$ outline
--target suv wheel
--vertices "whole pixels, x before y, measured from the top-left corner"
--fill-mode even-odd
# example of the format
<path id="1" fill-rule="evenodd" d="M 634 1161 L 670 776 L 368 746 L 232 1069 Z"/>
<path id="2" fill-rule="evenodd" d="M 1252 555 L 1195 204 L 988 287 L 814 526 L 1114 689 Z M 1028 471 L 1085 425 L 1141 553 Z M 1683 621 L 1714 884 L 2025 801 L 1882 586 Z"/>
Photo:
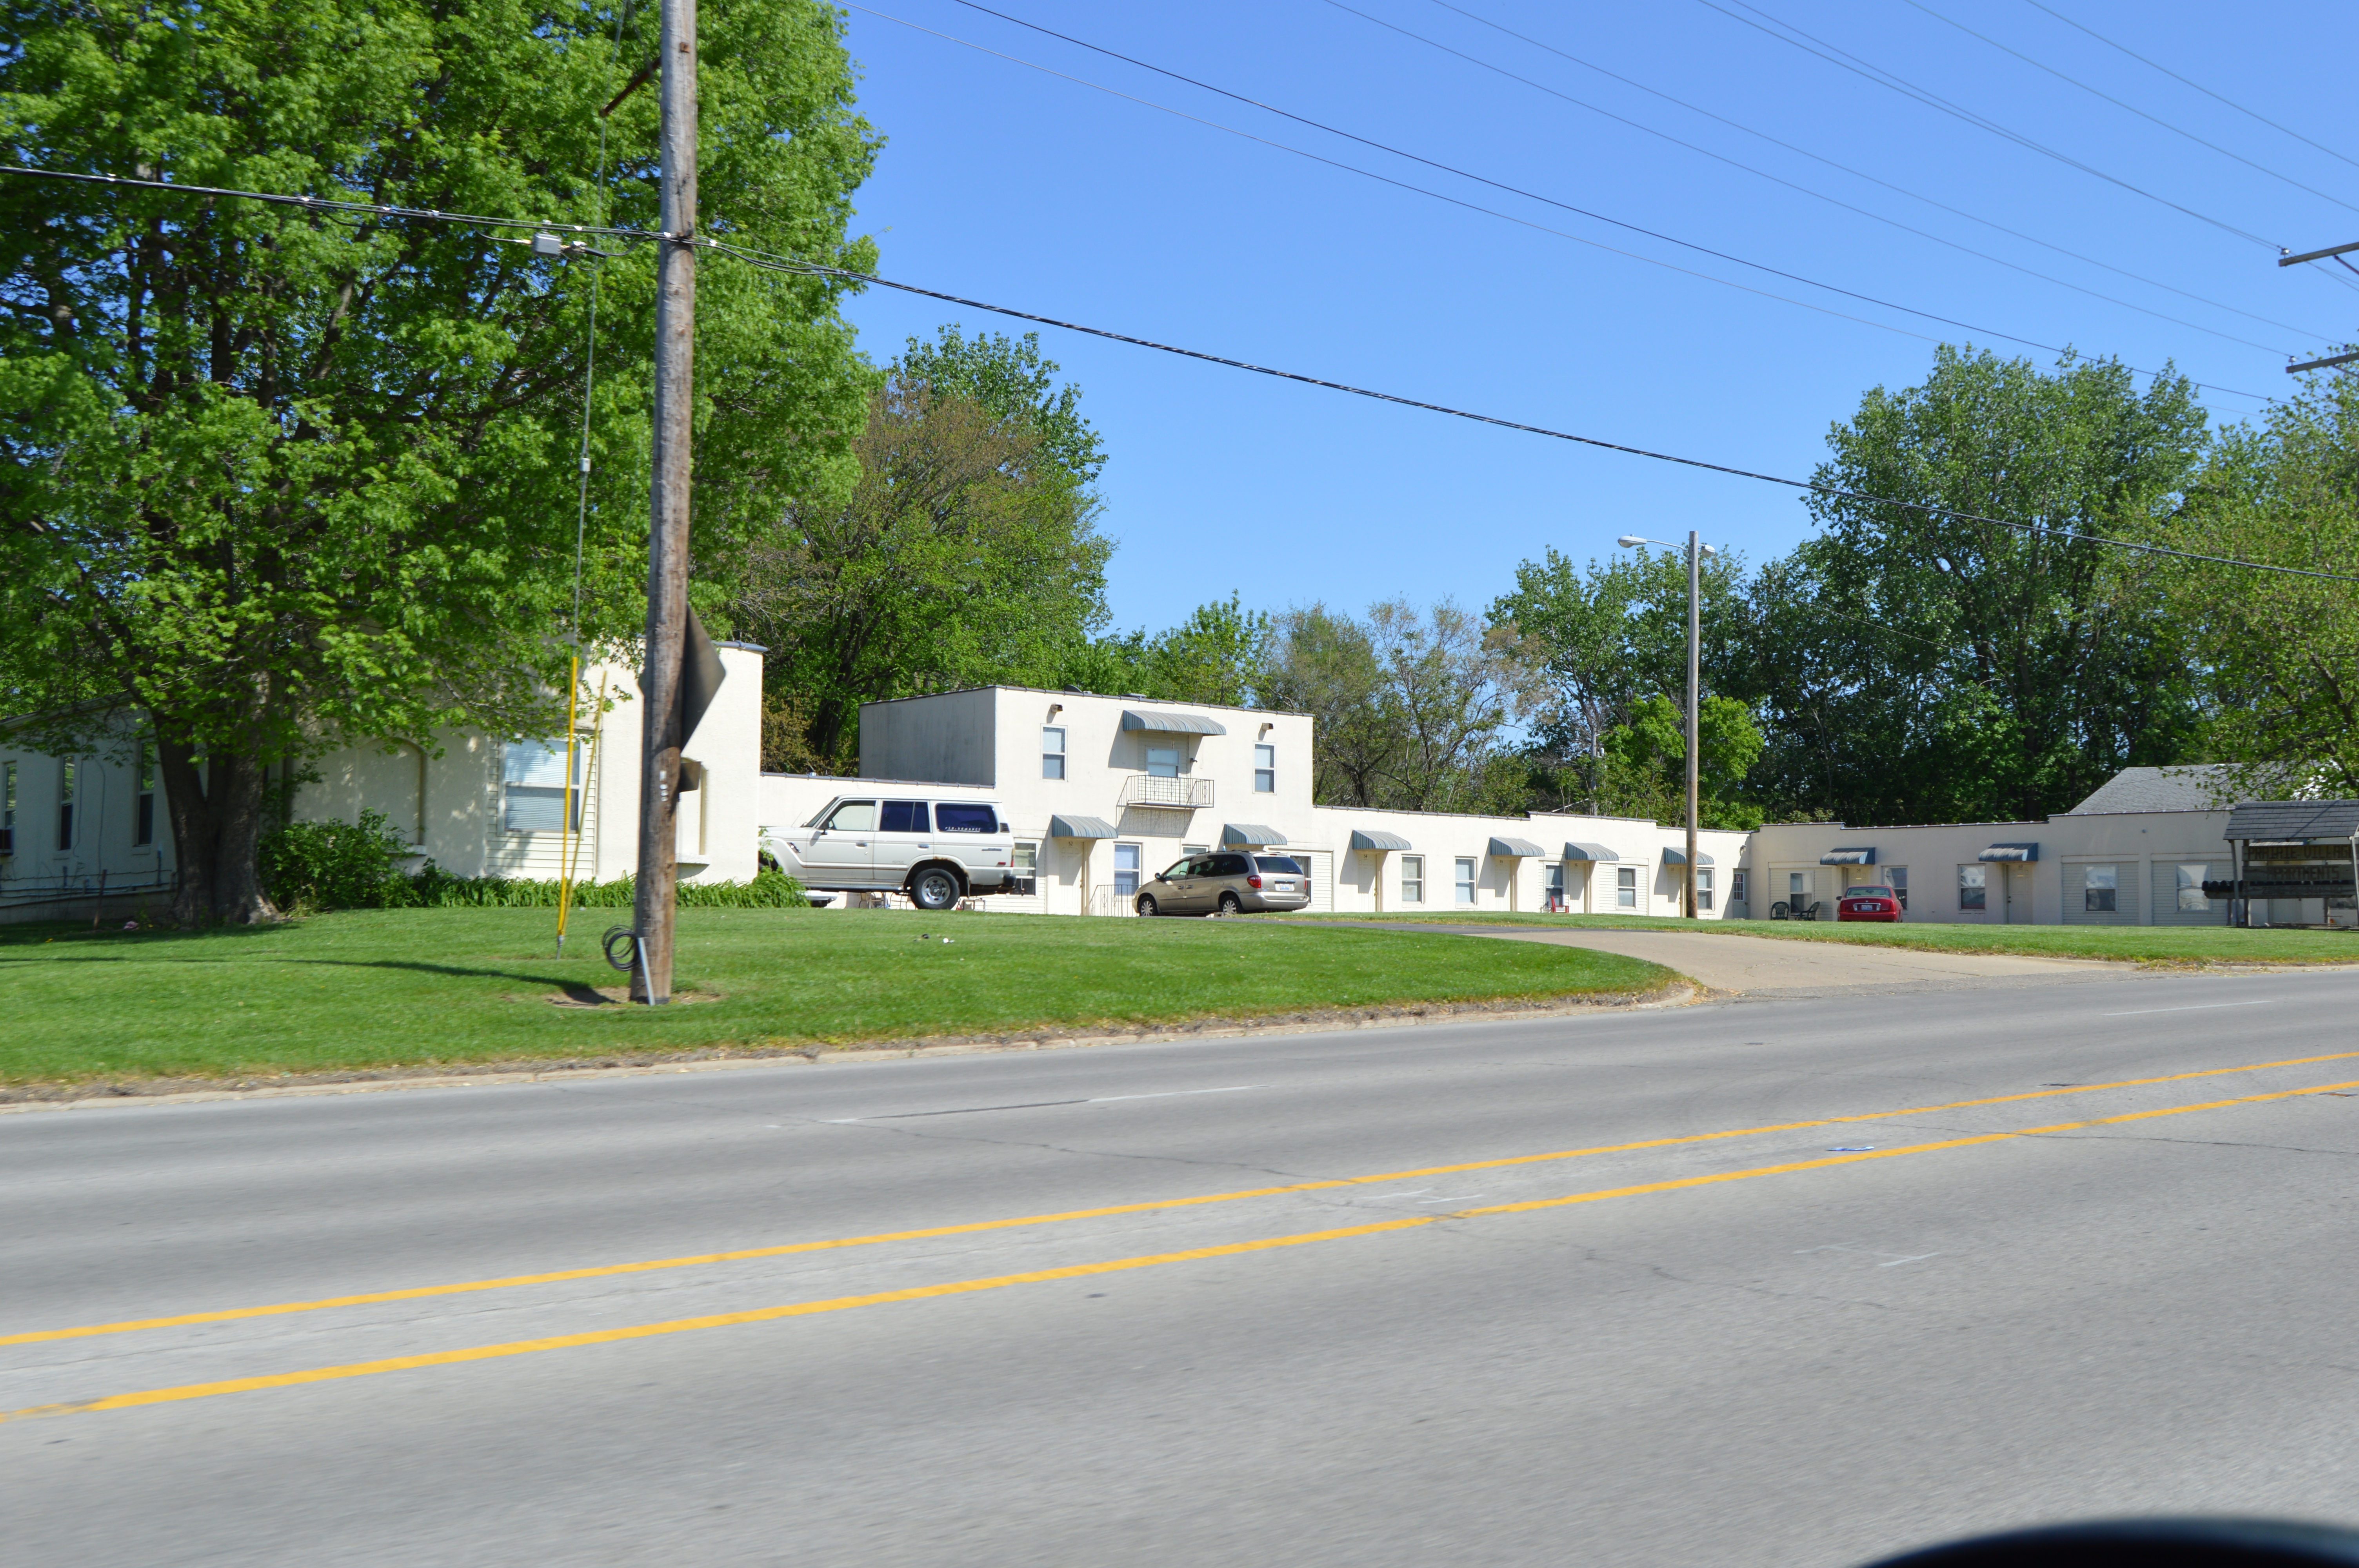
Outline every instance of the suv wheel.
<path id="1" fill-rule="evenodd" d="M 1137 899 L 1136 907 L 1137 914 L 1143 917 L 1154 917 L 1159 914 L 1159 909 L 1158 902 L 1152 894 L 1141 894 Z"/>
<path id="2" fill-rule="evenodd" d="M 1242 914 L 1242 903 L 1235 892 L 1223 892 L 1220 897 L 1218 912 L 1221 916 L 1225 917 L 1236 915 Z"/>
<path id="3" fill-rule="evenodd" d="M 957 903 L 961 895 L 960 881 L 951 871 L 940 867 L 930 867 L 918 873 L 909 883 L 909 897 L 919 909 L 930 912 L 947 911 Z"/>

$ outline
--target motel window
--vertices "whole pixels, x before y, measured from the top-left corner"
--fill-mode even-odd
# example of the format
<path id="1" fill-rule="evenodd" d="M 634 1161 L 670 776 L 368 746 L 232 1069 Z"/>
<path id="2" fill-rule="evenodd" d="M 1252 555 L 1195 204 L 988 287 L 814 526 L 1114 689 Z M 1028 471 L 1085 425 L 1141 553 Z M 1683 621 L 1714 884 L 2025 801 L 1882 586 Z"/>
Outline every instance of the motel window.
<path id="1" fill-rule="evenodd" d="M 1812 873 L 1805 871 L 1788 872 L 1788 900 L 1790 909 L 1799 915 L 1810 903 L 1813 887 Z"/>
<path id="2" fill-rule="evenodd" d="M 1423 900 L 1423 857 L 1419 855 L 1402 855 L 1400 862 L 1400 899 L 1403 903 L 1421 903 Z"/>
<path id="3" fill-rule="evenodd" d="M 1114 847 L 1114 892 L 1116 899 L 1125 904 L 1136 896 L 1139 890 L 1142 848 L 1140 844 L 1116 842 Z"/>
<path id="4" fill-rule="evenodd" d="M 76 826 L 76 799 L 79 784 L 79 768 L 72 761 L 63 761 L 60 764 L 56 849 L 60 851 L 69 851 L 74 847 Z"/>
<path id="5" fill-rule="evenodd" d="M 1473 858 L 1456 858 L 1455 862 L 1455 882 L 1456 903 L 1462 905 L 1471 905 L 1476 903 L 1476 860 Z"/>
<path id="6" fill-rule="evenodd" d="M 2208 873 L 2208 863 L 2182 863 L 2176 866 L 2176 906 L 2180 911 L 2208 912 L 2212 907 L 2212 901 L 2204 892 L 2202 884 Z"/>
<path id="7" fill-rule="evenodd" d="M 1149 776 L 1171 778 L 1179 775 L 1180 752 L 1178 748 L 1149 746 L 1147 750 L 1147 772 Z"/>
<path id="8" fill-rule="evenodd" d="M 134 847 L 147 847 L 154 843 L 157 762 L 154 741 L 144 738 L 140 742 L 136 761 L 136 793 Z"/>
<path id="9" fill-rule="evenodd" d="M 1565 904 L 1565 868 L 1561 861 L 1549 862 L 1547 869 L 1547 907 L 1552 911 L 1561 910 Z"/>
<path id="10" fill-rule="evenodd" d="M 559 832 L 565 829 L 568 801 L 566 769 L 568 746 L 562 740 L 520 741 L 507 745 L 504 761 L 504 827 L 506 832 Z M 582 794 L 577 786 L 571 795 L 572 827 L 580 827 Z M 577 769 L 582 759 L 577 754 Z"/>
<path id="11" fill-rule="evenodd" d="M 1254 788 L 1256 793 L 1273 793 L 1275 789 L 1275 746 L 1257 744 L 1255 748 L 1255 765 Z"/>
<path id="12" fill-rule="evenodd" d="M 1029 881 L 1037 875 L 1038 846 L 1037 842 L 1018 842 L 1013 845 L 1010 868 L 1012 878 L 1020 881 Z"/>
<path id="13" fill-rule="evenodd" d="M 1908 908 L 1908 869 L 1904 866 L 1890 866 L 1884 869 L 1886 883 L 1893 888 L 1897 903 L 1904 914 Z"/>
<path id="14" fill-rule="evenodd" d="M 1699 867 L 1694 870 L 1696 906 L 1699 912 L 1712 909 L 1713 905 L 1714 883 L 1715 873 L 1713 868 Z"/>
<path id="15" fill-rule="evenodd" d="M 2117 907 L 2118 867 L 2114 865 L 2092 865 L 2083 869 L 2084 913 L 2114 913 Z"/>
<path id="16" fill-rule="evenodd" d="M 1065 779 L 1066 775 L 1067 735 L 1063 727 L 1044 727 L 1041 732 L 1041 776 L 1045 779 Z"/>
<path id="17" fill-rule="evenodd" d="M 1638 872 L 1636 867 L 1623 867 L 1616 870 L 1616 907 L 1636 909 L 1638 903 Z"/>
<path id="18" fill-rule="evenodd" d="M 16 808 L 17 765 L 13 762 L 0 763 L 0 855 L 13 855 Z"/>
<path id="19" fill-rule="evenodd" d="M 1988 867 L 1982 864 L 1965 864 L 1958 867 L 1959 907 L 1962 911 L 1981 911 L 1986 909 Z"/>

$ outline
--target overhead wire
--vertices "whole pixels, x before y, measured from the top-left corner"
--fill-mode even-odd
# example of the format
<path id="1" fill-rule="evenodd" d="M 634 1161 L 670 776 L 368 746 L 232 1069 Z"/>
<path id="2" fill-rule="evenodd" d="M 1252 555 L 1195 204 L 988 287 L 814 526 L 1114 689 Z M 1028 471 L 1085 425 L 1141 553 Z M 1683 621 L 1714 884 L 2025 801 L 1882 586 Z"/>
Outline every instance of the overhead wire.
<path id="1" fill-rule="evenodd" d="M 2258 113 L 2112 39 L 2039 0 L 2026 0 L 2026 3 L 2123 54 L 2266 125 L 2358 168 L 2359 161 Z"/>
<path id="2" fill-rule="evenodd" d="M 991 8 L 973 0 L 953 0 L 961 5 L 1363 146 L 1466 179 L 1771 276 L 1976 334 L 2060 354 L 2069 349 L 1978 325 L 1833 285 L 1609 216 L 1393 146 Z M 1147 106 L 1413 191 L 1609 251 L 1615 248 L 1506 214 L 1192 115 L 845 0 L 847 7 Z M 2264 402 L 2266 396 L 2207 381 L 2202 385 Z M 1704 274 L 1689 273 L 1734 288 L 1746 287 Z M 1654 258 L 1636 256 L 1653 265 L 1687 272 Z M 1882 323 L 1871 323 L 1924 340 L 1924 336 Z M 1786 296 L 1767 296 L 1801 305 Z M 1855 321 L 1863 319 L 1826 311 Z M 2143 374 L 2159 373 L 2133 366 Z"/>
<path id="3" fill-rule="evenodd" d="M 1857 215 L 2022 274 L 2175 325 L 2274 353 L 2287 351 L 2180 318 L 2049 275 L 1862 207 L 1753 166 L 1591 103 L 1338 0 L 1324 0 L 1325 4 L 1367 22 L 1573 105 Z"/>
<path id="4" fill-rule="evenodd" d="M 2084 92 L 2214 152 L 2316 197 L 2357 213 L 2359 207 L 2198 135 L 2035 59 L 1933 8 L 1922 0 L 1903 0 L 1909 6 Z"/>
<path id="5" fill-rule="evenodd" d="M 1764 21 L 1744 17 L 1714 0 L 1696 2 L 1773 38 L 1975 127 L 2186 215 L 2213 228 L 2272 250 L 2282 251 L 2283 247 L 2252 232 L 2211 216 L 2116 177 L 1934 93 L 1776 17 L 1744 0 L 1733 1 Z"/>
<path id="6" fill-rule="evenodd" d="M 2200 553 L 1871 493 L 1812 480 L 1798 480 L 1557 429 L 1266 365 L 853 271 L 759 251 L 701 236 L 693 243 L 759 267 L 801 276 L 813 276 L 885 287 L 955 305 L 1233 369 L 1497 427 L 1843 500 L 1897 508 L 1921 514 L 2012 529 L 2034 536 L 2058 538 L 2156 556 L 2319 579 L 2359 583 L 2359 577 Z"/>
<path id="7" fill-rule="evenodd" d="M 597 235 L 640 242 L 658 237 L 646 232 L 599 225 L 585 225 L 544 219 L 512 219 L 292 193 L 266 192 L 190 184 L 185 182 L 0 164 L 0 173 L 27 176 L 79 183 L 248 200 L 332 214 L 348 213 L 440 222 L 486 228 L 544 231 Z"/>
<path id="8" fill-rule="evenodd" d="M 1480 15 L 1449 0 L 1430 0 L 1443 9 L 1592 71 L 1801 157 L 1936 209 L 2067 257 L 2211 307 L 2284 330 L 2318 337 L 2315 331 L 2227 304 L 2072 250 L 1950 204 L 1788 141 L 1621 73 Z"/>

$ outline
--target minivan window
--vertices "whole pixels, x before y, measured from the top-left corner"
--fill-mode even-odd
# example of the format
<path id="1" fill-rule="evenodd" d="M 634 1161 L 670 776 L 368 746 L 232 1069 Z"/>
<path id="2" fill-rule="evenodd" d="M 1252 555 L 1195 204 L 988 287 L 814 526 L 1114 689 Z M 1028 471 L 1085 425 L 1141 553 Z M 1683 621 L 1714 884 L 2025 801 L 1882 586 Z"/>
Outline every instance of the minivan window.
<path id="1" fill-rule="evenodd" d="M 1217 857 L 1215 864 L 1209 873 L 1215 876 L 1237 876 L 1248 874 L 1250 871 L 1247 857 L 1238 854 L 1228 854 Z"/>
<path id="2" fill-rule="evenodd" d="M 990 834 L 999 830 L 995 809 L 987 805 L 945 802 L 936 805 L 937 827 L 940 832 Z"/>
<path id="3" fill-rule="evenodd" d="M 1290 857 L 1256 857 L 1256 865 L 1261 871 L 1295 875 L 1304 874 L 1301 865 Z"/>
<path id="4" fill-rule="evenodd" d="M 882 832 L 925 833 L 929 832 L 927 802 L 888 801 L 884 803 L 880 828 Z"/>
<path id="5" fill-rule="evenodd" d="M 876 806 L 875 801 L 853 801 L 842 804 L 831 816 L 826 826 L 835 831 L 865 832 L 874 830 L 876 818 Z"/>

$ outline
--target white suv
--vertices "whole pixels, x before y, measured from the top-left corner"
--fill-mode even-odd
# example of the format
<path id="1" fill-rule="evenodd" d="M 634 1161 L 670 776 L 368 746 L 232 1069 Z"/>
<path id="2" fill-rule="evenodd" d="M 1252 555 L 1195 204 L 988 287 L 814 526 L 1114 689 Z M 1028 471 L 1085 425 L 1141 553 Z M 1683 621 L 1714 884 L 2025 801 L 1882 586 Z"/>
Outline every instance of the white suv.
<path id="1" fill-rule="evenodd" d="M 881 794 L 837 796 L 799 829 L 764 829 L 765 845 L 779 857 L 784 870 L 814 890 L 904 892 L 920 910 L 945 911 L 971 893 L 1014 892 L 1012 830 L 993 802 L 894 797 Z"/>

